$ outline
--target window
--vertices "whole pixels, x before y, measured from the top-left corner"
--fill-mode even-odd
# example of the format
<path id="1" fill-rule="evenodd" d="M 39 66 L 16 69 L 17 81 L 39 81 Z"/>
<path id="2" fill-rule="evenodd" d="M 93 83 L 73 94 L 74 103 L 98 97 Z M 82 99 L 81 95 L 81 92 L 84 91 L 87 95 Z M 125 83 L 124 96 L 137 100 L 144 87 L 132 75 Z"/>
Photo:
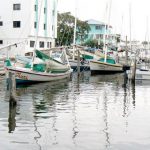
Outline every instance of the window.
<path id="1" fill-rule="evenodd" d="M 21 5 L 19 4 L 13 4 L 13 10 L 21 10 Z"/>
<path id="2" fill-rule="evenodd" d="M 0 44 L 3 44 L 3 40 L 0 40 Z"/>
<path id="3" fill-rule="evenodd" d="M 47 48 L 51 48 L 51 42 L 47 42 Z"/>
<path id="4" fill-rule="evenodd" d="M 40 41 L 39 43 L 39 47 L 42 48 L 44 48 L 44 41 Z"/>
<path id="5" fill-rule="evenodd" d="M 16 28 L 20 28 L 21 26 L 21 22 L 19 21 L 13 21 L 13 27 Z"/>
<path id="6" fill-rule="evenodd" d="M 55 13 L 55 10 L 52 10 L 52 14 L 54 17 Z"/>
<path id="7" fill-rule="evenodd" d="M 46 14 L 46 8 L 44 8 L 44 14 Z"/>
<path id="8" fill-rule="evenodd" d="M 37 28 L 37 22 L 34 22 L 34 28 Z"/>
<path id="9" fill-rule="evenodd" d="M 46 24 L 44 24 L 44 30 L 46 30 Z"/>
<path id="10" fill-rule="evenodd" d="M 37 11 L 37 5 L 34 5 L 34 10 Z"/>
<path id="11" fill-rule="evenodd" d="M 50 49 L 52 44 L 51 41 L 50 43 L 49 41 L 50 45 Z"/>
<path id="12" fill-rule="evenodd" d="M 3 22 L 1 20 L 0 22 L 0 26 L 3 26 Z"/>
<path id="13" fill-rule="evenodd" d="M 30 47 L 34 47 L 35 41 L 30 41 Z"/>
<path id="14" fill-rule="evenodd" d="M 50 45 L 48 41 L 47 44 L 47 48 L 50 48 Z"/>
<path id="15" fill-rule="evenodd" d="M 102 26 L 98 25 L 96 26 L 95 27 L 96 30 L 101 30 L 102 28 Z"/>
<path id="16" fill-rule="evenodd" d="M 96 34 L 96 39 L 100 39 L 100 34 Z"/>

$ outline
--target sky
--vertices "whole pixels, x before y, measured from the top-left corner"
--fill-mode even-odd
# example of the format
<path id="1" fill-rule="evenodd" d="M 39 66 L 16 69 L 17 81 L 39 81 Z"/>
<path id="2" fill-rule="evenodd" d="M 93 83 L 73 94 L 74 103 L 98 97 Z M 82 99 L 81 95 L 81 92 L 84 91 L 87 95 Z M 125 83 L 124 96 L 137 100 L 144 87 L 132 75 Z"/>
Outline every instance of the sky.
<path id="1" fill-rule="evenodd" d="M 129 40 L 130 38 L 130 34 L 132 40 L 141 40 L 139 41 L 149 40 L 150 22 L 150 0 L 58 0 L 58 10 L 60 13 L 65 12 L 71 12 L 75 17 L 75 12 L 77 12 L 77 17 L 82 20 L 94 19 L 95 20 L 104 22 L 108 23 L 109 21 L 113 28 L 113 32 L 118 33 L 120 33 L 122 37 L 123 37 L 127 36 Z M 110 13 L 109 18 L 110 16 L 110 21 L 107 20 L 109 20 L 107 16 L 108 11 L 106 11 L 107 4 L 111 5 Z"/>

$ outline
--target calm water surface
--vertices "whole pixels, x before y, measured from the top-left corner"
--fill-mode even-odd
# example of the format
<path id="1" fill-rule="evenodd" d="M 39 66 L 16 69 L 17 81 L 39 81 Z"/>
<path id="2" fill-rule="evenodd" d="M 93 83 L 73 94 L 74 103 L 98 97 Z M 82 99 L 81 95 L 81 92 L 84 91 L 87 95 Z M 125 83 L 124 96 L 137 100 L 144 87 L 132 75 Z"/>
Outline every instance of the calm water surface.
<path id="1" fill-rule="evenodd" d="M 81 75 L 80 79 L 78 79 L 75 73 L 70 80 L 64 80 L 55 82 L 38 84 L 22 88 L 18 88 L 16 92 L 17 98 L 17 105 L 13 107 L 14 106 L 9 105 L 8 93 L 6 89 L 5 79 L 1 79 L 0 84 L 0 111 L 1 109 L 0 118 L 0 145 L 2 150 L 108 150 L 149 150 L 150 148 L 150 82 L 136 82 L 135 86 L 129 83 L 125 84 L 125 82 L 122 74 L 103 76 L 90 76 L 89 71 Z"/>

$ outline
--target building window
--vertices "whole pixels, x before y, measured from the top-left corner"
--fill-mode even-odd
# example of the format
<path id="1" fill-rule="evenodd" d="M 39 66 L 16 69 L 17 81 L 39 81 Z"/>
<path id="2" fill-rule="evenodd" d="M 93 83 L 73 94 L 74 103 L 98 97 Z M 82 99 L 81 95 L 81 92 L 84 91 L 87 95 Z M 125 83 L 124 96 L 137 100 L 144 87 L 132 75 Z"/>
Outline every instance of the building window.
<path id="1" fill-rule="evenodd" d="M 3 26 L 3 22 L 1 20 L 0 22 L 0 26 Z"/>
<path id="2" fill-rule="evenodd" d="M 54 17 L 55 13 L 55 10 L 52 10 L 52 14 Z"/>
<path id="3" fill-rule="evenodd" d="M 44 30 L 46 30 L 46 24 L 44 24 Z"/>
<path id="4" fill-rule="evenodd" d="M 30 41 L 30 47 L 34 47 L 35 41 Z"/>
<path id="5" fill-rule="evenodd" d="M 34 28 L 37 28 L 37 22 L 34 22 Z"/>
<path id="6" fill-rule="evenodd" d="M 13 4 L 13 10 L 21 10 L 21 4 Z"/>
<path id="7" fill-rule="evenodd" d="M 0 44 L 3 44 L 3 40 L 0 40 Z"/>
<path id="8" fill-rule="evenodd" d="M 34 10 L 37 11 L 37 5 L 34 5 Z"/>
<path id="9" fill-rule="evenodd" d="M 39 43 L 39 47 L 42 48 L 44 48 L 44 41 L 40 41 Z"/>
<path id="10" fill-rule="evenodd" d="M 100 34 L 96 34 L 96 39 L 100 39 Z"/>
<path id="11" fill-rule="evenodd" d="M 46 8 L 44 8 L 44 14 L 46 14 Z"/>
<path id="12" fill-rule="evenodd" d="M 49 48 L 49 42 L 47 42 L 47 48 Z"/>
<path id="13" fill-rule="evenodd" d="M 47 42 L 47 48 L 51 48 L 51 42 Z"/>
<path id="14" fill-rule="evenodd" d="M 20 28 L 21 26 L 21 22 L 19 21 L 13 21 L 13 28 Z"/>
<path id="15" fill-rule="evenodd" d="M 96 26 L 95 27 L 96 30 L 101 30 L 102 28 L 102 26 L 98 25 Z"/>

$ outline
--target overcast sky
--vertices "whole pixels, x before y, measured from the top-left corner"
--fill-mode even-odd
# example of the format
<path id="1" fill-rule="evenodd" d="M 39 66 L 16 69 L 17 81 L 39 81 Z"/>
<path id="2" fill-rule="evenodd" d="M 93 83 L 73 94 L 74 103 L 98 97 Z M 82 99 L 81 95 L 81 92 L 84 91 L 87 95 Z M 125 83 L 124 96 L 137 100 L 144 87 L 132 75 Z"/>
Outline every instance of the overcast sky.
<path id="1" fill-rule="evenodd" d="M 131 14 L 131 35 L 132 39 L 145 40 L 145 35 L 147 40 L 149 35 L 145 33 L 150 31 L 148 27 L 150 24 L 150 0 L 63 0 L 58 0 L 58 11 L 61 12 L 66 12 L 70 11 L 74 16 L 75 14 L 75 8 L 77 8 L 77 17 L 82 20 L 93 19 L 100 21 L 107 22 L 108 22 L 108 19 L 106 19 L 106 7 L 107 3 L 110 4 L 110 1 L 112 1 L 111 9 L 110 22 L 110 23 L 113 27 L 114 31 L 118 32 L 116 33 L 121 33 L 123 37 L 124 36 L 127 35 L 129 39 L 130 31 L 130 14 Z M 128 12 L 130 12 L 129 9 L 131 5 L 131 13 Z"/>

